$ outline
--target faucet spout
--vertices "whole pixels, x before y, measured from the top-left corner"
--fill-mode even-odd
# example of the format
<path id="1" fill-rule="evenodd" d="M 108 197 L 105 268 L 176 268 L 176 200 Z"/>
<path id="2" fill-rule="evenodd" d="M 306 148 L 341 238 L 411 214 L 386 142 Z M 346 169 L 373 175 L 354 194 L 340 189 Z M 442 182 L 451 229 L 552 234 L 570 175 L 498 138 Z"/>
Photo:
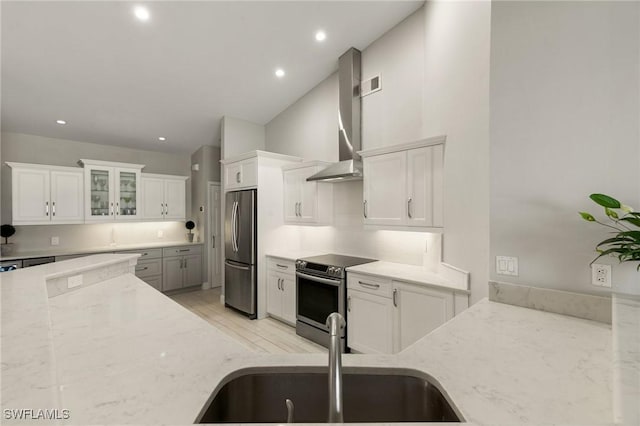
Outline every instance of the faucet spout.
<path id="1" fill-rule="evenodd" d="M 329 408 L 328 423 L 343 423 L 343 406 L 342 383 L 341 342 L 341 337 L 342 331 L 346 325 L 345 319 L 341 314 L 334 312 L 328 316 L 326 324 L 329 329 L 330 338 L 329 357 Z"/>

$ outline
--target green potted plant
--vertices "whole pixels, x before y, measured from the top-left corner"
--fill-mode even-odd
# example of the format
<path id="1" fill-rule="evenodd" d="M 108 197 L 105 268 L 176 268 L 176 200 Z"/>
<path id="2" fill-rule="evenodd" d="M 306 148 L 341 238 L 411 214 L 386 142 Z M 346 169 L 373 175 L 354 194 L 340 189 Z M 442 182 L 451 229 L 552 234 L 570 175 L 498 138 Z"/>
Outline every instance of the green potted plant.
<path id="1" fill-rule="evenodd" d="M 192 231 L 195 227 L 195 223 L 192 221 L 190 220 L 185 223 L 185 225 L 186 229 L 190 232 L 187 233 L 188 241 L 193 243 L 194 235 Z"/>
<path id="2" fill-rule="evenodd" d="M 14 235 L 16 231 L 15 227 L 9 224 L 5 224 L 0 226 L 0 236 L 5 239 L 4 243 L 0 247 L 0 255 L 10 255 L 13 251 L 13 244 L 8 242 L 8 238 Z"/>
<path id="3" fill-rule="evenodd" d="M 606 222 L 597 219 L 589 213 L 585 212 L 579 212 L 583 219 L 589 222 L 597 223 L 611 230 L 612 236 L 604 240 L 597 244 L 596 249 L 598 255 L 591 263 L 595 262 L 598 258 L 609 255 L 616 257 L 620 263 L 627 262 L 637 262 L 636 270 L 640 272 L 640 212 L 637 212 L 632 208 L 605 194 L 591 194 L 590 197 L 595 203 L 603 207 L 606 218 Z"/>

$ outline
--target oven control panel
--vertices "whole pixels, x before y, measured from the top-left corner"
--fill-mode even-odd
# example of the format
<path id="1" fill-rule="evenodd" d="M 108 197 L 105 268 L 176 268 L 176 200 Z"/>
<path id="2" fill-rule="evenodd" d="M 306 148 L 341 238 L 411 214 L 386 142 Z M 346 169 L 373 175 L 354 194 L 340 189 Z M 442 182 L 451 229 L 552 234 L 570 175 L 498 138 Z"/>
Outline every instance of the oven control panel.
<path id="1" fill-rule="evenodd" d="M 309 262 L 299 259 L 295 262 L 296 270 L 303 271 L 311 272 L 322 276 L 326 276 L 334 278 L 342 278 L 344 273 L 344 268 L 336 266 L 330 266 L 317 263 Z"/>

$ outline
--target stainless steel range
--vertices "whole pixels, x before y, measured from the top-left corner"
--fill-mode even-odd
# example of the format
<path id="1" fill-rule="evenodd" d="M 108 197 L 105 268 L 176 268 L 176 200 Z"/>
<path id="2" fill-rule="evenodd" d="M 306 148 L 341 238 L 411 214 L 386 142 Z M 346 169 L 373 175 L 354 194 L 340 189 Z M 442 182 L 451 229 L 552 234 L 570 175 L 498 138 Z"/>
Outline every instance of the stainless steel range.
<path id="1" fill-rule="evenodd" d="M 337 312 L 347 319 L 347 326 L 342 337 L 342 352 L 349 350 L 346 346 L 346 336 L 348 332 L 348 319 L 346 315 L 346 285 L 347 267 L 373 262 L 376 260 L 333 254 L 297 259 L 296 262 L 296 278 L 297 310 L 296 333 L 326 347 L 329 345 L 329 334 L 325 322 L 330 313 Z"/>

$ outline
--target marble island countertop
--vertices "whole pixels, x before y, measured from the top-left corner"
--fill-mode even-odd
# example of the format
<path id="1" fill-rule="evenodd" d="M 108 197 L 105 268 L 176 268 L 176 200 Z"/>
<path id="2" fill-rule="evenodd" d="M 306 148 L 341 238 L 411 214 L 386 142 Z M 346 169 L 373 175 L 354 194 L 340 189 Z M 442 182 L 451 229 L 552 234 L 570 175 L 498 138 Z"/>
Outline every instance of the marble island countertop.
<path id="1" fill-rule="evenodd" d="M 46 276 L 67 264 L 72 269 L 80 266 L 72 260 L 2 274 L 2 408 L 57 408 L 70 410 L 70 418 L 57 424 L 189 424 L 194 422 L 204 404 L 227 376 L 238 369 L 292 366 L 298 368 L 326 366 L 326 354 L 261 355 L 250 352 L 214 327 L 128 273 L 52 297 L 47 295 Z M 344 367 L 415 369 L 436 379 L 468 422 L 478 424 L 612 424 L 612 330 L 605 324 L 482 300 L 397 355 L 344 355 Z M 105 262 L 112 256 L 136 256 L 132 255 L 100 255 L 96 261 Z M 93 257 L 76 260 L 89 263 Z"/>

